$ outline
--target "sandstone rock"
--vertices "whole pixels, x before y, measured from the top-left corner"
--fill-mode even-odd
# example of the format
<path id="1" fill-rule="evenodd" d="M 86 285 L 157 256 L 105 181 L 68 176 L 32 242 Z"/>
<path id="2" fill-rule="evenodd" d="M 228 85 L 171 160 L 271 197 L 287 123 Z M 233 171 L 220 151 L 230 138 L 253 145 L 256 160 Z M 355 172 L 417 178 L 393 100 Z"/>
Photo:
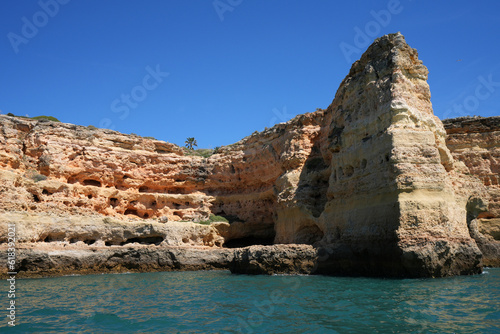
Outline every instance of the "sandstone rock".
<path id="1" fill-rule="evenodd" d="M 222 246 L 225 240 L 214 227 L 190 222 L 172 222 L 168 224 L 162 224 L 152 220 L 136 220 L 125 221 L 107 217 L 97 216 L 59 216 L 52 214 L 37 214 L 22 212 L 11 212 L 0 215 L 0 243 L 7 243 L 7 223 L 15 223 L 17 245 L 21 246 L 26 243 L 69 244 L 81 243 L 81 246 L 90 246 L 100 242 L 108 246 L 136 244 L 173 246 Z"/>
<path id="2" fill-rule="evenodd" d="M 127 247 L 150 247 L 151 252 L 165 252 L 168 247 L 183 245 L 219 247 L 223 245 L 266 244 L 273 238 L 275 244 L 306 244 L 314 246 L 318 252 L 314 270 L 308 269 L 313 258 L 312 248 L 261 247 L 236 250 L 231 267 L 240 272 L 270 273 L 297 272 L 390 276 L 440 276 L 479 273 L 481 254 L 471 235 L 477 219 L 498 217 L 497 207 L 500 202 L 498 183 L 497 134 L 495 121 L 453 126 L 448 139 L 442 122 L 433 115 L 429 87 L 426 82 L 428 72 L 415 50 L 407 45 L 400 33 L 378 38 L 352 67 L 327 109 L 301 115 L 221 149 L 208 158 L 184 155 L 182 149 L 169 143 L 116 132 L 73 125 L 0 116 L 0 213 L 3 222 L 18 220 L 21 241 L 30 247 L 33 261 L 49 261 L 49 268 L 57 268 L 61 256 L 47 253 L 47 246 L 76 247 L 75 251 L 87 252 L 95 244 L 98 258 L 115 247 L 124 255 Z M 73 253 L 65 253 L 64 268 L 91 267 Z M 211 214 L 225 216 L 230 222 L 204 226 L 184 222 L 208 220 Z M 484 199 L 489 205 L 485 212 L 476 212 L 474 198 Z M 131 261 L 124 256 L 113 257 L 113 269 Z M 84 253 L 83 259 L 89 263 L 102 263 L 88 255 Z M 34 270 L 27 254 L 24 265 Z M 142 249 L 137 256 L 154 257 Z M 473 145 L 477 140 L 483 145 L 478 149 Z M 51 216 L 64 218 L 44 218 L 47 211 Z M 304 256 L 304 262 L 296 262 L 299 256 Z M 201 256 L 213 253 L 195 253 Z"/>
<path id="3" fill-rule="evenodd" d="M 427 70 L 418 59 L 417 52 L 406 44 L 401 34 L 383 36 L 369 47 L 341 84 L 333 102 L 326 110 L 322 127 L 313 146 L 317 148 L 301 172 L 295 196 L 287 197 L 291 204 L 279 211 L 276 224 L 277 240 L 284 242 L 297 242 L 298 238 L 315 236 L 316 244 L 331 249 L 330 260 L 331 268 L 321 268 L 325 271 L 372 275 L 441 276 L 480 272 L 480 252 L 467 229 L 466 206 L 469 196 L 454 190 L 454 160 L 445 144 L 445 131 L 441 122 L 433 115 L 427 78 Z M 300 200 L 300 189 L 317 197 L 314 205 Z M 439 260 L 429 259 L 427 253 L 441 254 Z M 442 267 L 444 262 L 454 262 L 458 268 Z M 443 246 L 450 252 L 441 252 Z"/>
<path id="4" fill-rule="evenodd" d="M 464 163 L 467 167 L 467 172 L 475 176 L 479 177 L 486 187 L 489 194 L 489 203 L 488 210 L 483 213 L 479 218 L 489 218 L 500 217 L 500 116 L 487 118 L 479 117 L 466 117 L 444 120 L 443 122 L 446 128 L 448 134 L 446 142 L 455 159 Z"/>
<path id="5" fill-rule="evenodd" d="M 265 274 L 269 275 L 282 274 L 309 274 L 313 273 L 317 265 L 317 256 L 316 251 L 311 245 L 274 245 L 270 246 L 252 246 L 235 250 L 233 259 L 228 266 L 232 273 L 247 274 Z"/>
<path id="6" fill-rule="evenodd" d="M 497 222 L 500 217 L 500 116 L 487 118 L 479 117 L 463 117 L 443 121 L 448 134 L 447 145 L 450 149 L 454 158 L 464 164 L 464 173 L 479 178 L 485 186 L 485 190 L 481 194 L 482 199 L 488 204 L 468 220 L 471 221 L 476 218 L 480 218 L 469 225 L 471 234 L 476 241 L 483 255 L 483 264 L 489 266 L 500 266 L 500 241 Z"/>
<path id="7" fill-rule="evenodd" d="M 58 276 L 72 274 L 84 274 L 130 272 L 186 270 L 203 270 L 226 269 L 232 260 L 233 255 L 231 250 L 218 248 L 168 247 L 149 246 L 123 247 L 111 247 L 84 249 L 63 248 L 52 245 L 51 249 L 41 248 L 19 248 L 17 255 L 17 269 L 19 278 L 35 277 Z M 6 258 L 1 258 L 0 262 L 1 268 L 0 277 L 6 277 Z M 0 250 L 5 251 L 1 246 Z"/>
<path id="8" fill-rule="evenodd" d="M 469 227 L 472 238 L 475 240 L 483 255 L 483 264 L 487 266 L 500 267 L 500 238 L 498 233 L 500 228 L 499 219 L 474 219 L 469 223 Z"/>
<path id="9" fill-rule="evenodd" d="M 488 236 L 495 240 L 500 240 L 500 220 L 499 218 L 495 218 L 493 219 L 480 219 L 479 222 L 479 232 L 480 232 L 484 235 Z"/>

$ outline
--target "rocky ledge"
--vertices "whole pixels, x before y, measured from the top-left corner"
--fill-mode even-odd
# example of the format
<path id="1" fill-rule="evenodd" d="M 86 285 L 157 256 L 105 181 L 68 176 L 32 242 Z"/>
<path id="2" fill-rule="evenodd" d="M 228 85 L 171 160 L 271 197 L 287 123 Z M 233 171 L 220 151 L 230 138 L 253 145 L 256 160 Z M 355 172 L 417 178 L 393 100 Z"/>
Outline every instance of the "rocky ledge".
<path id="1" fill-rule="evenodd" d="M 496 119 L 446 121 L 446 127 L 433 113 L 427 81 L 428 70 L 418 58 L 418 52 L 407 45 L 400 33 L 383 36 L 376 40 L 352 67 L 327 109 L 304 114 L 220 149 L 207 158 L 187 154 L 174 144 L 108 130 L 46 121 L 0 116 L 0 251 L 8 248 L 8 223 L 16 225 L 18 257 L 15 270 L 24 276 L 98 272 L 169 270 L 226 269 L 241 273 L 301 273 L 410 277 L 435 277 L 480 273 L 483 262 L 498 265 L 499 174 L 498 123 Z M 6 258 L 1 258 L 2 275 L 7 275 Z M 207 224 L 215 214 L 226 221 Z"/>

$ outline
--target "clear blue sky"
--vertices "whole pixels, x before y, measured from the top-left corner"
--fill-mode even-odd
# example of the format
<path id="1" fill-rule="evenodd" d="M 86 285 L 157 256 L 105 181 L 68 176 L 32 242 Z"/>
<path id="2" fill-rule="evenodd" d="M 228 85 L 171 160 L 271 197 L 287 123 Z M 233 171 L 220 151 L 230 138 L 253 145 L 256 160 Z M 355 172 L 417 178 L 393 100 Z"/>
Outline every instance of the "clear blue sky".
<path id="1" fill-rule="evenodd" d="M 64 122 L 110 128 L 123 132 L 149 136 L 182 145 L 187 137 L 195 136 L 200 147 L 209 148 L 233 143 L 255 131 L 330 104 L 341 81 L 347 75 L 351 65 L 374 39 L 385 34 L 401 31 L 410 45 L 419 51 L 419 56 L 430 71 L 429 81 L 435 114 L 441 118 L 468 115 L 494 116 L 500 114 L 500 1 L 427 1 L 413 0 L 367 1 L 219 0 L 215 1 L 51 0 L 31 1 L 5 0 L 0 3 L 1 42 L 0 47 L 0 111 L 20 115 L 52 115 Z"/>

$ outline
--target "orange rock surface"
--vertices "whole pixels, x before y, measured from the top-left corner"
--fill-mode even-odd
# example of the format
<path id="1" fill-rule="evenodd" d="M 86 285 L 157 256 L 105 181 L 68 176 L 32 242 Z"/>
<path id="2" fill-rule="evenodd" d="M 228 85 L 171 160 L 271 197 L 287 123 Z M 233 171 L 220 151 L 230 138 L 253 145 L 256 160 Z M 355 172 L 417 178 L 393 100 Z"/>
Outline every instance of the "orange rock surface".
<path id="1" fill-rule="evenodd" d="M 471 221 L 477 221 L 478 215 L 498 217 L 498 140 L 494 132 L 448 130 L 449 138 L 441 121 L 433 114 L 427 77 L 428 72 L 415 50 L 407 45 L 400 33 L 378 38 L 354 65 L 341 84 L 332 103 L 327 109 L 305 114 L 222 148 L 208 158 L 185 154 L 184 150 L 172 144 L 113 131 L 47 121 L 0 116 L 0 208 L 5 222 L 9 221 L 8 215 L 28 215 L 17 222 L 26 244 L 43 250 L 47 243 L 58 242 L 58 247 L 99 247 L 125 245 L 130 248 L 134 242 L 162 246 L 220 247 L 233 241 L 235 245 L 276 243 L 313 245 L 319 254 L 316 266 L 298 266 L 319 273 L 330 273 L 395 276 L 442 276 L 477 273 L 481 271 L 481 253 L 470 233 Z M 193 222 L 207 221 L 212 214 L 226 217 L 230 223 L 218 223 L 201 228 Z M 30 227 L 44 215 L 52 215 L 36 225 L 38 238 Z M 482 198 L 490 203 L 486 213 L 481 208 Z M 268 248 L 265 259 L 281 252 Z M 58 239 L 39 237 L 53 233 Z M 295 260 L 301 251 L 290 252 Z M 100 226 L 92 227 L 85 221 L 91 221 Z M 111 229 L 107 217 L 116 223 Z M 233 268 L 242 267 L 233 261 Z"/>
<path id="2" fill-rule="evenodd" d="M 483 183 L 486 189 L 484 198 L 488 205 L 478 216 L 478 221 L 471 225 L 477 228 L 473 233 L 478 244 L 483 254 L 483 261 L 486 266 L 500 266 L 500 116 L 487 118 L 479 117 L 465 117 L 447 120 L 443 121 L 447 132 L 447 144 L 455 160 L 463 162 L 467 167 L 467 173 L 478 177 Z"/>
<path id="3" fill-rule="evenodd" d="M 477 117 L 468 117 L 445 120 L 444 124 L 448 134 L 446 142 L 455 159 L 464 162 L 471 174 L 479 177 L 486 187 L 490 196 L 488 210 L 480 215 L 481 218 L 500 218 L 500 116 L 487 118 Z"/>

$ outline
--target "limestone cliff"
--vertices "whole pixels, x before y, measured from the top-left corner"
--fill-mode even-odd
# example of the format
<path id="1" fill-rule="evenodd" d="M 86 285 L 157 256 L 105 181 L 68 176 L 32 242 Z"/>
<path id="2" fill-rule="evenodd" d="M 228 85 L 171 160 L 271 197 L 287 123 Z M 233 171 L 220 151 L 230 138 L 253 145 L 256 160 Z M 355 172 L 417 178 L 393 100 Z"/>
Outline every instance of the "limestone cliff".
<path id="1" fill-rule="evenodd" d="M 500 116 L 487 118 L 479 117 L 466 117 L 444 120 L 443 122 L 448 134 L 447 139 L 447 145 L 455 159 L 465 164 L 467 168 L 466 172 L 479 178 L 483 183 L 486 189 L 486 193 L 483 197 L 487 202 L 477 215 L 478 219 L 469 223 L 472 234 L 483 254 L 483 261 L 486 266 L 500 266 Z"/>
<path id="2" fill-rule="evenodd" d="M 209 158 L 184 155 L 183 150 L 172 144 L 111 131 L 73 125 L 0 116 L 0 208 L 2 215 L 1 234 L 6 235 L 6 221 L 16 221 L 20 235 L 18 247 L 25 249 L 23 266 L 36 273 L 34 261 L 49 261 L 51 273 L 64 272 L 56 266 L 77 269 L 79 261 L 63 263 L 50 255 L 48 249 L 56 248 L 75 260 L 79 251 L 107 254 L 84 263 L 87 272 L 93 264 L 103 270 L 108 252 L 133 247 L 141 257 L 145 250 L 163 252 L 156 257 L 148 257 L 152 270 L 162 270 L 158 261 L 183 249 L 217 257 L 209 264 L 200 260 L 191 266 L 176 265 L 180 268 L 230 268 L 237 272 L 286 272 L 287 265 L 291 272 L 397 276 L 445 276 L 481 272 L 481 254 L 469 231 L 470 224 L 480 212 L 477 203 L 486 193 L 484 186 L 447 148 L 445 128 L 432 111 L 426 68 L 400 33 L 378 38 L 353 66 L 327 109 L 301 115 L 221 149 Z M 203 226 L 191 222 L 207 220 L 210 214 L 224 215 L 230 222 Z M 225 247 L 272 244 L 257 251 L 253 248 L 230 251 Z M 307 244 L 315 247 L 295 248 L 277 244 Z M 115 261 L 107 270 L 119 270 L 120 263 Z M 124 260 L 132 269 L 137 263 Z M 86 252 L 81 258 L 91 259 Z M 277 259 L 282 255 L 290 260 Z"/>
<path id="3" fill-rule="evenodd" d="M 299 202 L 290 206 L 293 213 L 276 222 L 277 239 L 295 243 L 303 227 L 317 232 L 318 244 L 327 247 L 329 255 L 319 272 L 336 273 L 370 273 L 376 275 L 438 276 L 478 272 L 481 255 L 469 232 L 466 222 L 466 205 L 470 195 L 456 191 L 453 182 L 458 178 L 453 159 L 445 143 L 446 133 L 440 120 L 433 115 L 429 87 L 426 82 L 428 71 L 417 56 L 417 52 L 406 44 L 401 34 L 383 36 L 375 42 L 353 66 L 349 74 L 341 84 L 332 103 L 325 112 L 322 128 L 314 145 L 320 153 L 310 157 L 316 168 L 302 168 L 297 191 L 301 191 L 300 182 L 308 192 L 321 196 L 323 206 L 316 211 Z M 315 186 L 309 179 L 312 173 L 320 183 Z"/>

